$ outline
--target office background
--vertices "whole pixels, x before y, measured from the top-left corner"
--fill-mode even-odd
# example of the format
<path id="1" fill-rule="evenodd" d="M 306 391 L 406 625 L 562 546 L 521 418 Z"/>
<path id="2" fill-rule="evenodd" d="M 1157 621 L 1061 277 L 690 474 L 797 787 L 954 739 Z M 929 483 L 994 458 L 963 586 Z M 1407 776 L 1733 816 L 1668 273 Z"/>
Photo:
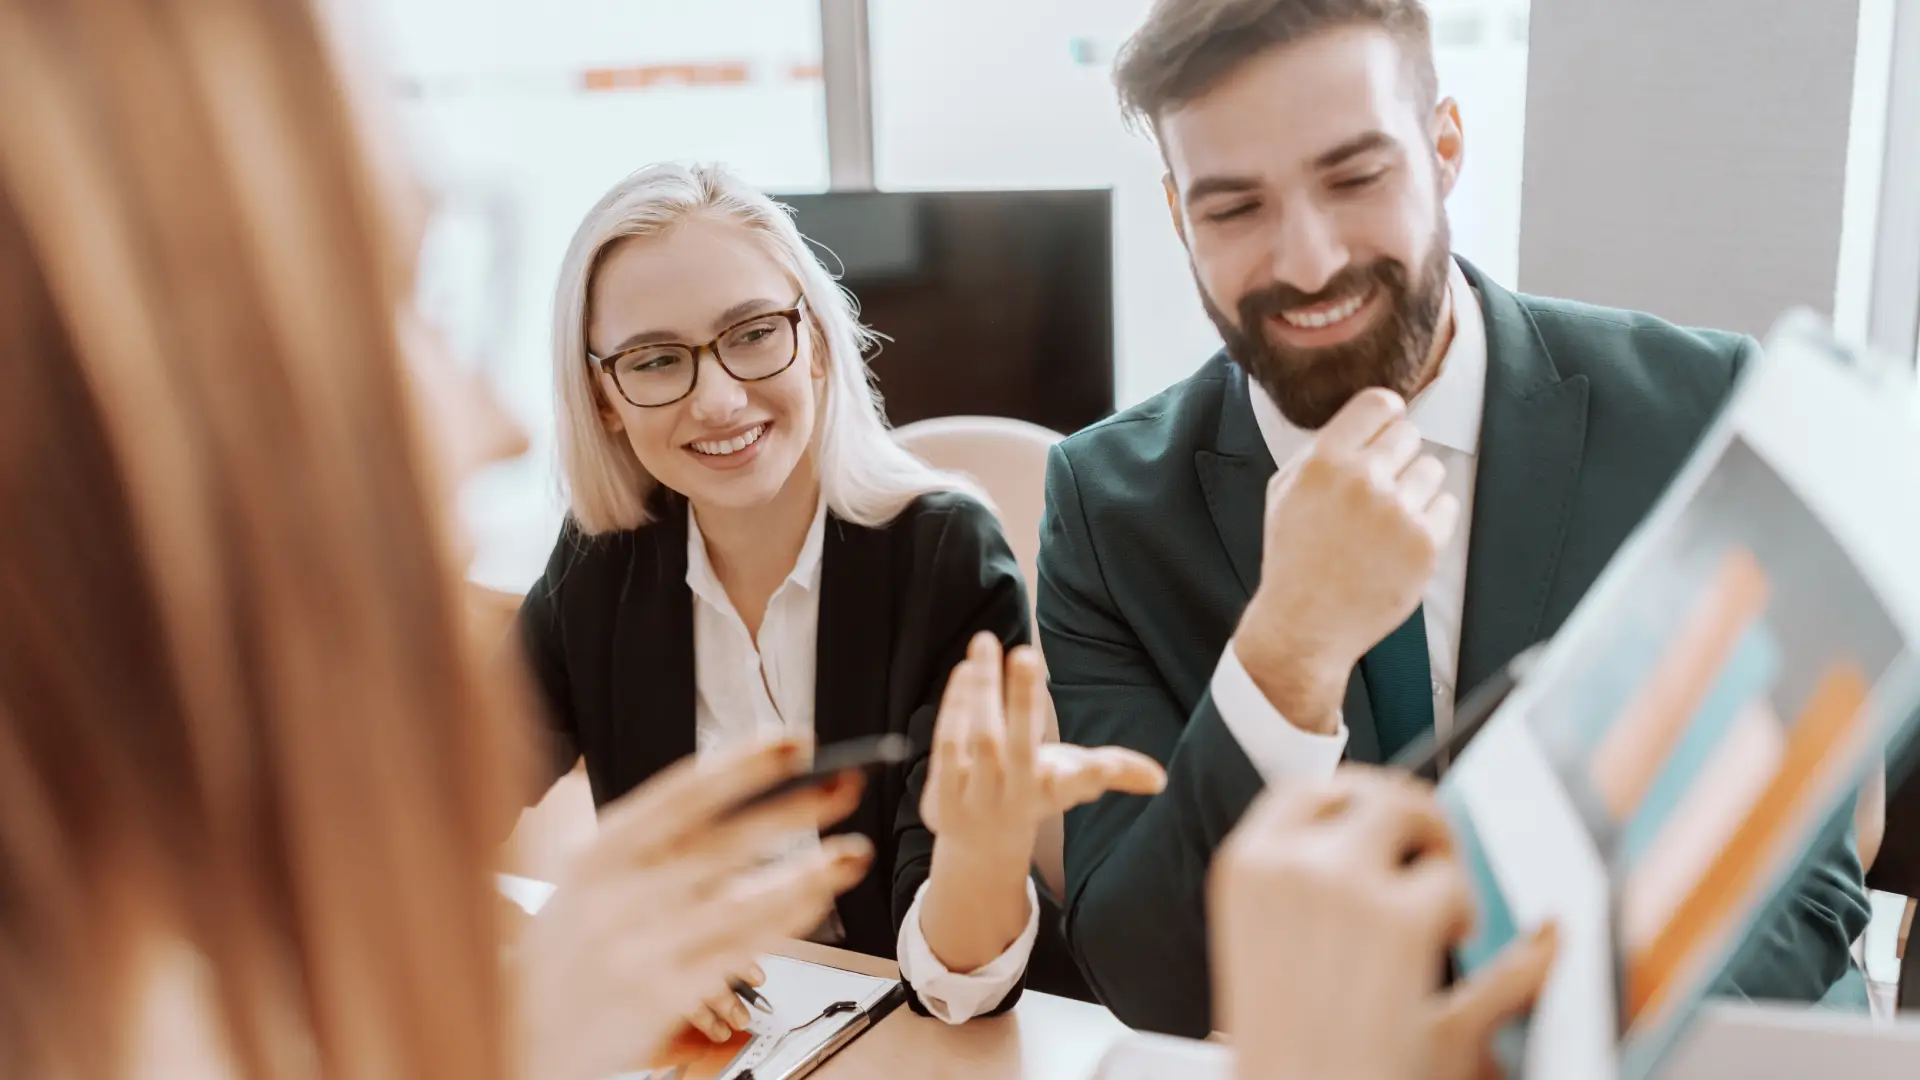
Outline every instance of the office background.
<path id="1" fill-rule="evenodd" d="M 440 189 L 508 207 L 516 280 L 489 357 L 491 376 L 534 436 L 534 453 L 473 483 L 463 509 L 479 542 L 478 581 L 518 591 L 539 571 L 561 513 L 553 464 L 548 343 L 553 282 L 565 244 L 584 210 L 619 177 L 654 159 L 718 160 L 763 189 L 796 194 L 869 183 L 885 191 L 1106 188 L 1112 192 L 1114 407 L 1125 408 L 1180 378 L 1217 347 L 1166 214 L 1155 147 L 1121 125 L 1108 73 L 1115 50 L 1146 13 L 1146 0 L 551 0 L 383 0 L 371 10 L 422 165 Z M 1920 340 L 1920 0 L 1431 0 L 1442 89 L 1461 103 L 1468 165 L 1450 204 L 1456 249 L 1500 281 L 1524 290 L 1648 310 L 1680 322 L 1762 333 L 1780 310 L 1804 303 L 1832 316 L 1842 332 L 1912 363 Z M 1875 975 L 1889 982 L 1896 905 L 1884 900 L 1868 942 Z"/>

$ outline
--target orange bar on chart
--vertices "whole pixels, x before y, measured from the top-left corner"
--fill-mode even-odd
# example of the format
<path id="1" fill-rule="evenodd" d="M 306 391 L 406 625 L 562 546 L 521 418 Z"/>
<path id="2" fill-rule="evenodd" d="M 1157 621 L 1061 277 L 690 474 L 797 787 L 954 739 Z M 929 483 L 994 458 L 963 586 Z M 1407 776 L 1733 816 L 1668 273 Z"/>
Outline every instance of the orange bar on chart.
<path id="1" fill-rule="evenodd" d="M 1651 945 L 1710 867 L 1713 856 L 1729 844 L 1777 776 L 1787 748 L 1787 728 L 1763 697 L 1747 704 L 1698 773 L 1690 779 L 1686 793 L 1661 823 L 1657 834 L 1638 861 L 1628 868 L 1620 905 L 1620 939 L 1628 954 Z"/>
<path id="2" fill-rule="evenodd" d="M 1596 749 L 1589 772 L 1596 790 L 1613 821 L 1625 821 L 1632 815 L 1745 633 L 1766 607 L 1770 587 L 1763 568 L 1750 552 L 1738 547 L 1728 552 L 1710 583 L 1685 620 L 1666 653 Z"/>
<path id="3" fill-rule="evenodd" d="M 1677 975 L 1701 945 L 1724 928 L 1732 914 L 1751 893 L 1813 789 L 1824 760 L 1859 726 L 1869 687 L 1859 667 L 1844 662 L 1828 670 L 1791 731 L 1780 768 L 1749 815 L 1651 944 L 1633 954 L 1628 971 L 1627 1015 L 1630 1022 L 1648 1008 L 1660 1003 Z"/>

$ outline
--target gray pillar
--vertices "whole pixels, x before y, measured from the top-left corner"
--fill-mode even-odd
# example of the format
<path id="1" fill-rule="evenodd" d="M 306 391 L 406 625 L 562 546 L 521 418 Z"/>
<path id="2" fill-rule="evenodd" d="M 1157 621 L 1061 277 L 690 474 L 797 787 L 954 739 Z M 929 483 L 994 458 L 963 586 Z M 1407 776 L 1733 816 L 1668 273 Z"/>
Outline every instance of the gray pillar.
<path id="1" fill-rule="evenodd" d="M 820 0 L 823 74 L 830 181 L 831 189 L 860 191 L 874 189 L 874 144 L 868 8 L 867 0 Z"/>
<path id="2" fill-rule="evenodd" d="M 1649 311 L 1678 322 L 1761 334 L 1785 308 L 1806 304 L 1831 315 L 1836 284 L 1861 0 L 1532 0 L 1519 283 L 1527 291 Z"/>
<path id="3" fill-rule="evenodd" d="M 1887 60 L 1889 84 L 1872 257 L 1872 277 L 1868 298 L 1866 340 L 1895 357 L 1920 355 L 1920 0 L 1897 0 L 1891 35 L 1891 57 Z"/>

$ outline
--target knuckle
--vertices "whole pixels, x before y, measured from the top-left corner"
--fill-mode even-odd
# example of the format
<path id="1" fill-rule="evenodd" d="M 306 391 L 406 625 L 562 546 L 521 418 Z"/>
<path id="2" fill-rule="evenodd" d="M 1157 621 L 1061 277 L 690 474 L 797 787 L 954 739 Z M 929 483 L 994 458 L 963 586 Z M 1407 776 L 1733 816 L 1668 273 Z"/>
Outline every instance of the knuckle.
<path id="1" fill-rule="evenodd" d="M 1314 883 L 1326 880 L 1333 872 L 1331 862 L 1319 845 L 1308 842 L 1302 836 L 1295 835 L 1279 836 L 1251 851 L 1246 860 L 1249 871 L 1264 880 L 1275 882 Z"/>
<path id="2" fill-rule="evenodd" d="M 1297 485 L 1306 488 L 1325 488 L 1335 486 L 1342 482 L 1346 471 L 1341 461 L 1331 456 L 1322 448 L 1316 447 L 1315 451 L 1301 464 L 1297 479 Z"/>
<path id="3" fill-rule="evenodd" d="M 1400 396 L 1382 387 L 1368 387 L 1355 396 L 1349 405 L 1354 409 L 1372 415 L 1392 416 L 1404 411 L 1404 403 Z"/>
<path id="4" fill-rule="evenodd" d="M 1370 500 L 1381 506 L 1398 505 L 1401 481 L 1388 463 L 1377 458 L 1371 461 L 1361 477 L 1362 489 Z"/>
<path id="5" fill-rule="evenodd" d="M 1441 548 L 1431 531 L 1424 528 L 1414 530 L 1414 554 L 1417 565 L 1423 574 L 1429 576 L 1437 569 Z"/>

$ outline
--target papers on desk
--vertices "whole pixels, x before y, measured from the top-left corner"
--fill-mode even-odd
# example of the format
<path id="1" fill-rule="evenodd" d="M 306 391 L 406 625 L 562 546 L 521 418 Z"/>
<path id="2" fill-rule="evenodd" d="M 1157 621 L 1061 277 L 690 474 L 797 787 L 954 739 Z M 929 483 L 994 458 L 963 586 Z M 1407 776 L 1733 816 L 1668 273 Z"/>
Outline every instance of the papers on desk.
<path id="1" fill-rule="evenodd" d="M 1102 1059 L 1090 1080 L 1233 1080 L 1234 1060 L 1231 1051 L 1221 1044 L 1148 1033 L 1135 1033 L 1114 1045 Z"/>
<path id="2" fill-rule="evenodd" d="M 1843 1077 L 1847 1080 L 1912 1080 L 1920 1060 L 1920 1021 L 1879 1022 L 1865 1014 L 1775 1005 L 1714 1002 L 1703 1007 L 1669 1059 L 1661 1067 L 1658 1080 L 1804 1080 L 1809 1077 Z"/>
<path id="3" fill-rule="evenodd" d="M 784 957 L 763 957 L 758 961 L 768 979 L 759 989 L 774 1010 L 772 1016 L 750 1009 L 752 1029 L 719 1046 L 694 1031 L 685 1032 L 657 1061 L 652 1074 L 642 1073 L 621 1080 L 641 1080 L 671 1076 L 676 1080 L 800 1080 L 904 1001 L 904 987 L 899 981 L 874 977 Z"/>
<path id="4" fill-rule="evenodd" d="M 1908 383 L 1843 353 L 1811 318 L 1783 321 L 1684 471 L 1439 787 L 1481 902 L 1476 932 L 1456 957 L 1467 972 L 1486 963 L 1511 941 L 1548 919 L 1559 927 L 1559 959 L 1519 1052 L 1523 1075 L 1568 1080 L 1650 1077 L 1750 930 L 1779 905 L 1868 767 L 1920 701 L 1914 647 L 1920 637 L 1920 445 Z"/>
<path id="5" fill-rule="evenodd" d="M 1863 1014 L 1848 1014 L 1825 1009 L 1740 1003 L 1711 1003 L 1701 1009 L 1674 1053 L 1659 1068 L 1657 1080 L 1797 1080 L 1817 1076 L 1841 1076 L 1853 1080 L 1910 1080 L 1920 1059 L 1920 1020 L 1882 1024 Z M 1233 1080 L 1235 1069 L 1231 1050 L 1225 1045 L 1152 1034 L 1134 1034 L 1113 1046 L 1089 1080 Z"/>

